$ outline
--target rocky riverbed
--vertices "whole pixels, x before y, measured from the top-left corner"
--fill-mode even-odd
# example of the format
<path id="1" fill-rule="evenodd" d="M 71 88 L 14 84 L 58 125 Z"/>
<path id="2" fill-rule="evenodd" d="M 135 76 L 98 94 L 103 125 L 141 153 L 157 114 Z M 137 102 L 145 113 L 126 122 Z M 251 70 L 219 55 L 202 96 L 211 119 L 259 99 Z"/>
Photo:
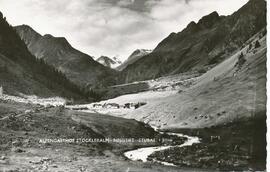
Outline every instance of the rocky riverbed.
<path id="1" fill-rule="evenodd" d="M 266 142 L 265 138 L 266 128 L 265 117 L 260 119 L 249 120 L 242 122 L 238 122 L 221 126 L 204 129 L 195 129 L 177 130 L 184 133 L 198 136 L 202 139 L 200 144 L 196 144 L 188 147 L 174 147 L 164 150 L 155 152 L 149 156 L 149 160 L 165 161 L 180 167 L 188 167 L 204 169 L 221 170 L 229 171 L 234 170 L 239 171 L 248 170 L 263 171 L 266 167 Z"/>

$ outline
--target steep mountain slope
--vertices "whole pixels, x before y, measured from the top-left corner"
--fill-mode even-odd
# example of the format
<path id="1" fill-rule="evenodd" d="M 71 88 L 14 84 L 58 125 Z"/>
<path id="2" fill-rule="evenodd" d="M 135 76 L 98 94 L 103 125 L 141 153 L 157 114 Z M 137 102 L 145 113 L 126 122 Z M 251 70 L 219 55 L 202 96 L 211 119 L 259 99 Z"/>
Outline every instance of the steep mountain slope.
<path id="1" fill-rule="evenodd" d="M 231 54 L 253 35 L 262 29 L 266 24 L 266 0 L 251 0 L 236 12 L 229 16 L 220 16 L 216 11 L 202 18 L 198 23 L 192 22 L 182 31 L 178 33 L 171 33 L 167 38 L 160 42 L 153 52 L 124 69 L 122 76 L 122 82 L 128 82 L 138 80 L 152 79 L 160 76 L 195 70 L 205 70 L 214 66 L 222 61 Z"/>
<path id="2" fill-rule="evenodd" d="M 144 56 L 150 53 L 151 53 L 152 50 L 142 49 L 138 49 L 136 50 L 129 56 L 127 60 L 122 63 L 124 64 L 122 64 L 115 69 L 121 71 L 124 70 L 128 65 L 132 64 Z"/>
<path id="3" fill-rule="evenodd" d="M 144 91 L 139 93 L 129 94 L 124 95 L 111 99 L 87 105 L 81 105 L 80 107 L 87 107 L 90 111 L 94 110 L 105 114 L 139 120 L 161 129 L 198 128 L 217 126 L 239 122 L 244 122 L 250 120 L 264 119 L 266 114 L 266 54 L 267 50 L 266 43 L 266 29 L 264 28 L 252 37 L 231 55 L 227 57 L 224 61 L 214 67 L 203 74 L 184 73 L 171 76 L 162 77 L 154 80 L 144 81 L 140 82 L 147 84 L 153 89 Z M 110 108 L 96 107 L 97 103 L 100 107 L 105 104 L 117 104 L 121 106 L 128 104 L 135 104 L 142 101 L 144 105 L 136 109 L 118 108 L 120 109 Z"/>
<path id="4" fill-rule="evenodd" d="M 21 38 L 26 44 L 30 52 L 39 59 L 43 59 L 46 63 L 53 66 L 58 70 L 64 73 L 70 80 L 79 85 L 83 87 L 88 86 L 95 85 L 98 81 L 102 81 L 104 78 L 104 76 L 109 76 L 115 73 L 111 69 L 107 68 L 93 60 L 92 57 L 77 50 L 72 47 L 65 38 L 59 37 L 54 37 L 48 34 L 42 36 L 30 27 L 25 25 L 17 26 L 16 25 L 15 29 Z"/>
<path id="5" fill-rule="evenodd" d="M 10 94 L 16 94 L 20 93 L 29 94 L 33 94 L 43 96 L 55 96 L 55 95 L 67 97 L 75 97 L 80 98 L 83 94 L 78 87 L 73 84 L 61 73 L 57 71 L 53 68 L 47 65 L 41 60 L 37 60 L 28 50 L 25 44 L 16 33 L 12 27 L 8 23 L 1 13 L 0 14 L 0 68 L 0 85 L 4 87 L 4 92 Z"/>
<path id="6" fill-rule="evenodd" d="M 266 32 L 264 30 L 253 37 L 244 44 L 243 48 L 238 51 L 227 59 L 198 78 L 194 85 L 187 89 L 180 90 L 178 94 L 173 95 L 157 100 L 149 102 L 144 106 L 126 116 L 126 117 L 144 121 L 156 126 L 163 128 L 200 128 L 214 126 L 252 118 L 259 118 L 266 114 Z"/>
<path id="7" fill-rule="evenodd" d="M 104 66 L 110 68 L 115 68 L 120 65 L 121 65 L 121 61 L 119 60 L 115 57 L 112 58 L 112 59 L 106 56 L 102 56 L 100 57 L 96 60 L 96 61 L 103 65 Z"/>

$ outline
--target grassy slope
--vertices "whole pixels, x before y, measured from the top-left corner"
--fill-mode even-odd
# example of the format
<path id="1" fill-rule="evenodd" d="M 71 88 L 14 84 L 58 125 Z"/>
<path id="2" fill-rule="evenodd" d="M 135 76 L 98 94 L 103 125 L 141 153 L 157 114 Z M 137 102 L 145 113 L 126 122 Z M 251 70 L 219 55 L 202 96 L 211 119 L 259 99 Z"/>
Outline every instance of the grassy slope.
<path id="1" fill-rule="evenodd" d="M 63 143 L 59 144 L 55 143 L 48 143 L 44 144 L 38 143 L 39 139 L 46 138 L 89 138 L 122 137 L 126 138 L 130 137 L 141 138 L 152 138 L 155 134 L 154 130 L 141 123 L 134 120 L 123 119 L 114 117 L 107 117 L 97 114 L 89 114 L 66 110 L 59 108 L 45 108 L 35 105 L 1 101 L 0 104 L 0 166 L 0 170 L 15 170 L 19 171 L 28 170 L 34 170 L 38 171 L 47 170 L 77 171 L 81 168 L 97 171 L 101 171 L 105 169 L 109 170 L 114 167 L 116 171 L 126 170 L 128 167 L 136 169 L 141 168 L 139 165 L 126 163 L 123 158 L 115 155 L 113 151 L 120 152 L 126 149 L 130 149 L 135 145 L 123 144 L 91 143 Z M 26 114 L 25 110 L 33 110 L 34 112 Z M 10 116 L 15 113 L 15 117 Z M 149 167 L 149 171 L 154 171 Z M 10 118 L 4 118 L 8 116 Z"/>
<path id="2" fill-rule="evenodd" d="M 260 40 L 262 46 L 257 49 L 253 49 L 247 53 L 246 53 L 248 45 L 237 53 L 200 77 L 197 83 L 192 87 L 176 95 L 170 96 L 157 101 L 151 102 L 128 115 L 125 117 L 141 120 L 147 116 L 147 120 L 151 120 L 151 124 L 165 128 L 193 128 L 204 127 L 226 123 L 255 115 L 261 111 L 265 111 L 266 93 L 265 83 L 266 81 L 266 69 L 265 65 L 266 59 L 266 46 L 265 37 Z M 247 61 L 239 70 L 235 65 L 240 54 L 242 51 Z M 258 39 L 258 34 L 252 41 Z"/>
<path id="3" fill-rule="evenodd" d="M 49 88 L 44 87 L 44 85 L 36 81 L 32 78 L 31 74 L 27 74 L 27 73 L 24 69 L 24 68 L 8 59 L 7 57 L 1 54 L 0 55 L 0 62 L 1 66 L 6 66 L 7 70 L 8 71 L 0 71 L 0 82 L 2 87 L 4 88 L 4 92 L 7 94 L 11 94 L 15 95 L 19 93 L 32 94 L 45 96 L 51 96 L 55 95 L 52 90 L 48 89 Z"/>

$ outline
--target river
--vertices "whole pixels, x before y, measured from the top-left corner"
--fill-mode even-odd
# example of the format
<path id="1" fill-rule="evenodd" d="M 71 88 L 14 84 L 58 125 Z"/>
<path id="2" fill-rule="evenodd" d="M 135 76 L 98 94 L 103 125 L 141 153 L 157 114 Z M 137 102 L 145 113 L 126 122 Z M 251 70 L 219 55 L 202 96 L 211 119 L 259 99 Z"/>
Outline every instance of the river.
<path id="1" fill-rule="evenodd" d="M 156 152 L 162 151 L 167 149 L 175 147 L 179 147 L 190 146 L 197 143 L 200 143 L 200 139 L 198 137 L 194 137 L 185 135 L 178 133 L 176 133 L 166 132 L 166 134 L 174 136 L 182 137 L 186 137 L 187 139 L 184 143 L 180 145 L 168 146 L 161 146 L 149 147 L 141 148 L 130 151 L 125 152 L 124 155 L 129 159 L 133 161 L 138 161 L 147 162 L 147 158 L 152 154 Z M 164 165 L 172 166 L 176 166 L 173 164 L 168 162 L 164 162 L 155 160 L 153 161 Z M 161 132 L 159 133 L 163 134 L 165 133 Z"/>

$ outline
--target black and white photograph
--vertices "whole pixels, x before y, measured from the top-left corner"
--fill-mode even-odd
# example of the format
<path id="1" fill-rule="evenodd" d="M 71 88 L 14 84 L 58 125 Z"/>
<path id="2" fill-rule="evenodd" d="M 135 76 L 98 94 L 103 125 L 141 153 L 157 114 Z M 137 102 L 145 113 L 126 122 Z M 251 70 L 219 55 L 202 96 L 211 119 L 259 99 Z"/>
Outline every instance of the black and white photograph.
<path id="1" fill-rule="evenodd" d="M 189 172 L 242 171 L 249 172 L 270 170 L 267 157 L 267 8 L 267 0 L 0 0 L 0 172 Z"/>

